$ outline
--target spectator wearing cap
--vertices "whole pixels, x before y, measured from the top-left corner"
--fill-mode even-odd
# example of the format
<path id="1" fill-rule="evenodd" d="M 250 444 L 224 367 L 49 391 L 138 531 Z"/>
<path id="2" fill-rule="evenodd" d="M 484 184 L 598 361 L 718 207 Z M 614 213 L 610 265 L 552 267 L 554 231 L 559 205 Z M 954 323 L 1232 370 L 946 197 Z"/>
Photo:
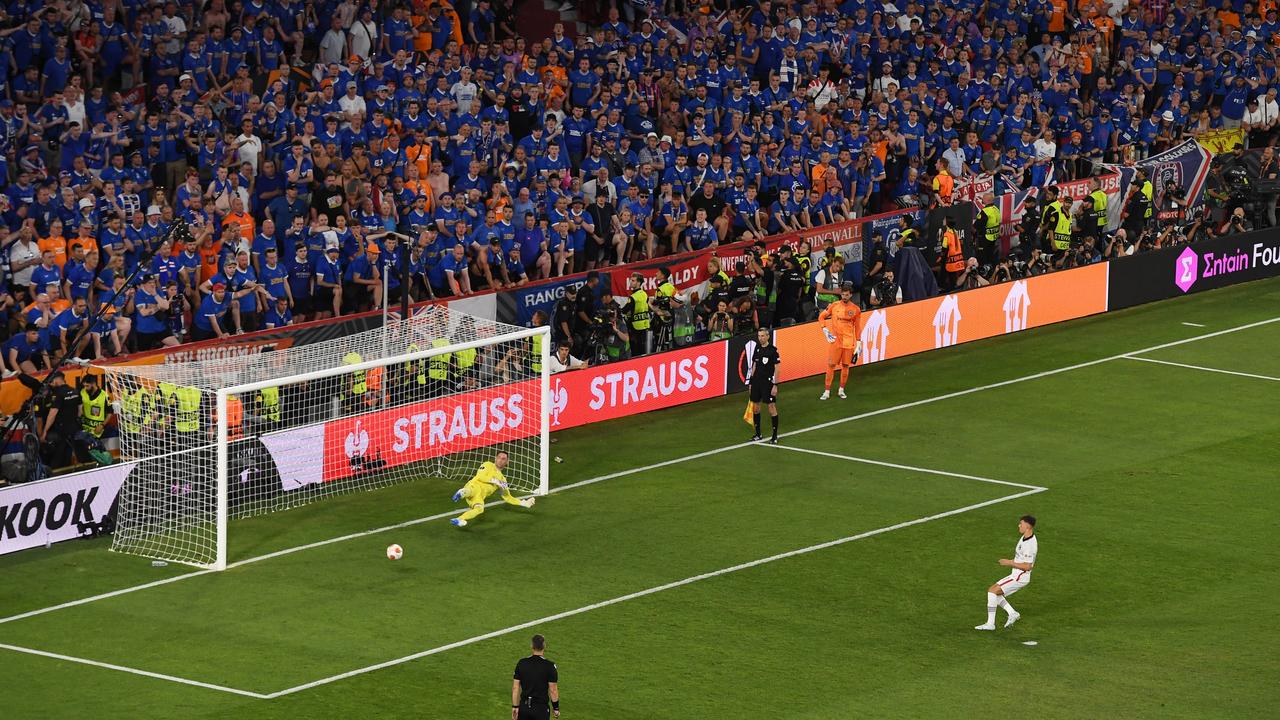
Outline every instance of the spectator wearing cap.
<path id="1" fill-rule="evenodd" d="M 192 339 L 197 341 L 226 337 L 230 334 L 226 325 L 226 316 L 230 308 L 234 306 L 228 295 L 227 286 L 221 282 L 215 282 L 210 285 L 210 292 L 204 296 L 193 316 Z"/>

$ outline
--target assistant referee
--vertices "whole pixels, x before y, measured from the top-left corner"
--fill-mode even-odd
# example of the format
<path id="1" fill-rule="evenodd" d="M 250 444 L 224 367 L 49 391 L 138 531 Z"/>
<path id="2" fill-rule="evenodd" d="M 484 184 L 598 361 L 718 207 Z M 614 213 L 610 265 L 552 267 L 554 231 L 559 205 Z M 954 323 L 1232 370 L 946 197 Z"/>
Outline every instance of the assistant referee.
<path id="1" fill-rule="evenodd" d="M 776 403 L 777 388 L 775 372 L 780 360 L 776 347 L 771 344 L 770 330 L 761 327 L 757 332 L 756 346 L 751 359 L 749 381 L 750 400 L 752 405 L 755 432 L 752 441 L 762 440 L 761 425 L 761 405 L 767 404 L 771 418 L 772 434 L 769 443 L 777 444 L 779 419 Z"/>
<path id="2" fill-rule="evenodd" d="M 539 634 L 532 636 L 531 644 L 532 650 L 531 655 L 520 660 L 515 668 L 512 690 L 512 720 L 546 720 L 553 716 L 559 718 L 558 672 L 555 663 L 545 658 L 545 638 Z"/>

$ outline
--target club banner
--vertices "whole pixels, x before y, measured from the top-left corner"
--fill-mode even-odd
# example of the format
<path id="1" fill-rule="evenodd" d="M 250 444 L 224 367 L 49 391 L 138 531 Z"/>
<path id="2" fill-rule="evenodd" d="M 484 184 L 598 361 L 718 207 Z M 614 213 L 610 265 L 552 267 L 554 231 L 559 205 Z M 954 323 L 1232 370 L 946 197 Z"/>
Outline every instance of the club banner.
<path id="1" fill-rule="evenodd" d="M 552 376 L 549 403 L 551 431 L 555 431 L 724 395 L 727 340 L 587 369 L 565 372 Z"/>
<path id="2" fill-rule="evenodd" d="M 1021 190 L 998 197 L 996 202 L 1001 214 L 1001 238 L 1004 251 L 1008 252 L 1021 233 L 1020 226 L 1027 212 L 1035 212 L 1040 194 L 1041 188 L 1033 188 L 1026 190 Z M 1121 175 L 1115 171 L 1097 177 L 1100 182 L 1100 189 L 1107 195 L 1108 229 L 1119 228 L 1123 199 L 1121 180 Z M 1073 204 L 1087 198 L 1090 192 L 1088 179 L 1057 184 L 1061 198 L 1069 199 Z"/>
<path id="3" fill-rule="evenodd" d="M 1269 229 L 1207 240 L 1193 245 L 1167 248 L 1118 259 L 1112 262 L 1110 285 L 1109 309 L 1114 310 L 1253 280 L 1280 275 L 1280 231 Z"/>
<path id="4" fill-rule="evenodd" d="M 1174 148 L 1136 163 L 1132 166 L 1103 165 L 1110 171 L 1118 172 L 1121 176 L 1120 186 L 1123 199 L 1136 176 L 1136 168 L 1146 169 L 1154 191 L 1154 207 L 1163 207 L 1166 184 L 1172 182 L 1185 192 L 1186 200 L 1185 210 L 1193 210 L 1202 204 L 1205 181 L 1208 175 L 1212 153 L 1194 140 L 1190 140 Z"/>
<path id="5" fill-rule="evenodd" d="M 0 555 L 38 546 L 77 538 L 81 535 L 83 526 L 90 523 L 100 523 L 111 511 L 124 481 L 137 463 L 122 463 L 27 484 L 16 485 L 0 489 Z"/>
<path id="6" fill-rule="evenodd" d="M 1236 144 L 1244 144 L 1244 131 L 1240 128 L 1225 129 L 1206 131 L 1195 138 L 1200 145 L 1214 155 L 1232 152 Z"/>
<path id="7" fill-rule="evenodd" d="M 861 352 L 857 362 L 862 365 L 1010 333 L 1103 312 L 1107 309 L 1107 263 L 1084 267 L 875 310 L 862 315 Z M 778 366 L 782 382 L 826 372 L 829 346 L 818 322 L 776 330 L 775 339 L 782 361 Z"/>
<path id="8" fill-rule="evenodd" d="M 964 201 L 973 202 L 982 194 L 995 192 L 995 175 L 988 173 L 977 174 L 954 179 L 953 202 L 959 202 Z"/>
<path id="9" fill-rule="evenodd" d="M 336 419 L 325 423 L 268 434 L 261 439 L 278 468 L 282 489 L 287 491 L 322 482 L 331 482 L 356 475 L 534 436 L 540 429 L 540 380 L 531 380 L 434 399 L 389 409 Z"/>
<path id="10" fill-rule="evenodd" d="M 580 287 L 586 283 L 586 276 L 584 275 L 570 276 L 555 281 L 520 287 L 507 291 L 514 300 L 515 308 L 514 324 L 524 327 L 532 327 L 532 316 L 540 309 L 550 317 L 556 304 L 564 295 L 565 289 L 569 287 Z"/>

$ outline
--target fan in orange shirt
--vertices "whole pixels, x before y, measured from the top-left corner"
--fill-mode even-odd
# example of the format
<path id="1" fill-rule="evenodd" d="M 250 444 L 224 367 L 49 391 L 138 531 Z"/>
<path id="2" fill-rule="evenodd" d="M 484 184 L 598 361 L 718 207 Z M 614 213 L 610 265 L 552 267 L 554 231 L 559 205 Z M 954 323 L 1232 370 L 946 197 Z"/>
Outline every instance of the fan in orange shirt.
<path id="1" fill-rule="evenodd" d="M 828 352 L 828 364 L 825 376 L 825 388 L 820 400 L 830 399 L 830 391 L 836 368 L 839 367 L 841 374 L 838 395 L 841 399 L 846 398 L 845 388 L 848 379 L 849 367 L 855 362 L 860 348 L 861 320 L 861 311 L 857 303 L 853 302 L 853 284 L 847 281 L 841 284 L 841 299 L 829 305 L 819 316 L 824 335 L 830 345 Z"/>

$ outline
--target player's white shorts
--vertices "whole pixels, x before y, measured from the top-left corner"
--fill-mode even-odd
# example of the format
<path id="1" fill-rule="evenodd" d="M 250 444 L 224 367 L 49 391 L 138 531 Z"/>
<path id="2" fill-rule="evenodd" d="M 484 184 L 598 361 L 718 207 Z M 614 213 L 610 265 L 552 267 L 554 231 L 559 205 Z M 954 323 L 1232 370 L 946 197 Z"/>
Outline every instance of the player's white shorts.
<path id="1" fill-rule="evenodd" d="M 1015 593 L 1029 584 L 1031 578 L 1029 571 L 1019 570 L 1015 569 L 1006 577 L 1000 580 L 996 583 L 1001 589 L 1002 594 L 1007 597 Z"/>

